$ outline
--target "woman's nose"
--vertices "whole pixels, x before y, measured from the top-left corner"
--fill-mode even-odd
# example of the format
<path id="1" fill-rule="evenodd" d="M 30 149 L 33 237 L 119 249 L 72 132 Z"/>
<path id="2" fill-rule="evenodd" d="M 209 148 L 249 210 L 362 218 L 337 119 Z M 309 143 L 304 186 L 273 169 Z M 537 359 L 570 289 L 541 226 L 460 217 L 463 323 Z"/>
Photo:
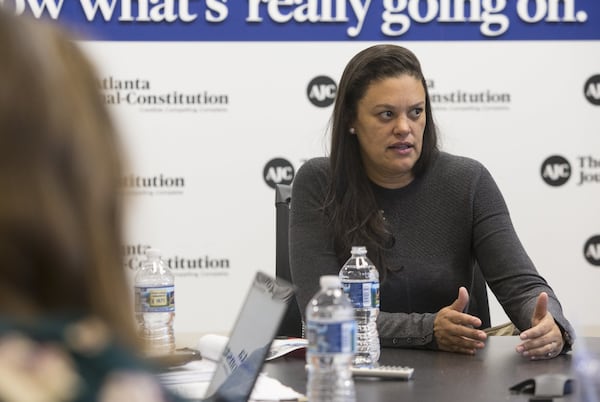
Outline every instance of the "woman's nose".
<path id="1" fill-rule="evenodd" d="M 405 135 L 409 133 L 410 133 L 411 128 L 409 123 L 409 119 L 405 116 L 398 116 L 393 132 L 396 135 Z"/>

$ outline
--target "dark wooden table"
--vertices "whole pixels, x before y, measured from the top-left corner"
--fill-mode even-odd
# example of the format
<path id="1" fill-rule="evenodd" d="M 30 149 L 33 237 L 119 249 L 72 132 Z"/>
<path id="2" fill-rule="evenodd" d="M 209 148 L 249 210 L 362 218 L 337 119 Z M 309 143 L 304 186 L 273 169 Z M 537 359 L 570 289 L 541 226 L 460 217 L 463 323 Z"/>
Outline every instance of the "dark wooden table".
<path id="1" fill-rule="evenodd" d="M 383 348 L 380 363 L 386 365 L 407 365 L 415 368 L 414 378 L 408 381 L 369 379 L 355 379 L 357 401 L 410 401 L 414 402 L 457 401 L 528 401 L 533 395 L 511 393 L 510 387 L 524 380 L 545 374 L 565 374 L 574 379 L 575 392 L 555 401 L 583 401 L 582 394 L 583 384 L 579 379 L 575 367 L 581 355 L 591 355 L 600 362 L 600 337 L 578 338 L 573 352 L 550 360 L 540 361 L 531 361 L 522 357 L 515 352 L 515 348 L 519 341 L 518 337 L 508 336 L 489 337 L 486 347 L 474 356 L 469 356 L 437 351 Z M 306 393 L 305 359 L 286 357 L 267 363 L 264 368 L 268 374 L 301 393 Z M 599 395 L 590 401 L 600 401 Z"/>

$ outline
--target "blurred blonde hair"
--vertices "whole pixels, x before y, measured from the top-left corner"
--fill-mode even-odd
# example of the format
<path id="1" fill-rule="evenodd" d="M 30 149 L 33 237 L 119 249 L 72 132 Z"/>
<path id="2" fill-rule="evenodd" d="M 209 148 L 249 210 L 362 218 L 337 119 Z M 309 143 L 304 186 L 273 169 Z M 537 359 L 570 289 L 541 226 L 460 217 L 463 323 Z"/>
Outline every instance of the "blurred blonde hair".
<path id="1" fill-rule="evenodd" d="M 122 257 L 122 210 L 119 192 L 122 161 L 116 130 L 102 99 L 95 70 L 86 57 L 67 33 L 50 23 L 10 15 L 0 9 L 0 206 L 0 315 L 32 316 L 74 313 L 97 316 L 112 328 L 126 342 L 135 343 L 132 315 Z"/>

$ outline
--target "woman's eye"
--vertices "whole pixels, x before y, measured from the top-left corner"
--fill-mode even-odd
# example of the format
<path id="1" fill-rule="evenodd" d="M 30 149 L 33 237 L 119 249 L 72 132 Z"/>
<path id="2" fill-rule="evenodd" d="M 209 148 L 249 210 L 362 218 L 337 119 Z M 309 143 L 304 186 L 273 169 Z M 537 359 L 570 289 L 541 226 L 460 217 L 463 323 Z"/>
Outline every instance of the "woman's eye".
<path id="1" fill-rule="evenodd" d="M 380 113 L 380 116 L 386 119 L 389 119 L 393 117 L 393 112 L 389 111 L 385 111 Z"/>
<path id="2" fill-rule="evenodd" d="M 414 108 L 412 112 L 413 116 L 417 117 L 421 116 L 421 115 L 423 112 L 423 108 L 416 108 L 415 110 Z"/>

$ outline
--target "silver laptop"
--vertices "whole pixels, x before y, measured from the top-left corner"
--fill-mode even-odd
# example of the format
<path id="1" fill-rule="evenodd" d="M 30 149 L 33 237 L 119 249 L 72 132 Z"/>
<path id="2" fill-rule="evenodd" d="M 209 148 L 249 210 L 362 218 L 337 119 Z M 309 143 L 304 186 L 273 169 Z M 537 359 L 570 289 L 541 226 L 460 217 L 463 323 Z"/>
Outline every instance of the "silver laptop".
<path id="1" fill-rule="evenodd" d="M 279 278 L 274 278 L 269 275 L 259 271 L 255 276 L 231 332 L 227 343 L 217 364 L 216 370 L 209 384 L 203 401 L 236 402 L 245 402 L 249 400 L 251 393 L 265 361 L 266 356 L 290 302 L 294 299 L 294 290 L 292 285 Z"/>

